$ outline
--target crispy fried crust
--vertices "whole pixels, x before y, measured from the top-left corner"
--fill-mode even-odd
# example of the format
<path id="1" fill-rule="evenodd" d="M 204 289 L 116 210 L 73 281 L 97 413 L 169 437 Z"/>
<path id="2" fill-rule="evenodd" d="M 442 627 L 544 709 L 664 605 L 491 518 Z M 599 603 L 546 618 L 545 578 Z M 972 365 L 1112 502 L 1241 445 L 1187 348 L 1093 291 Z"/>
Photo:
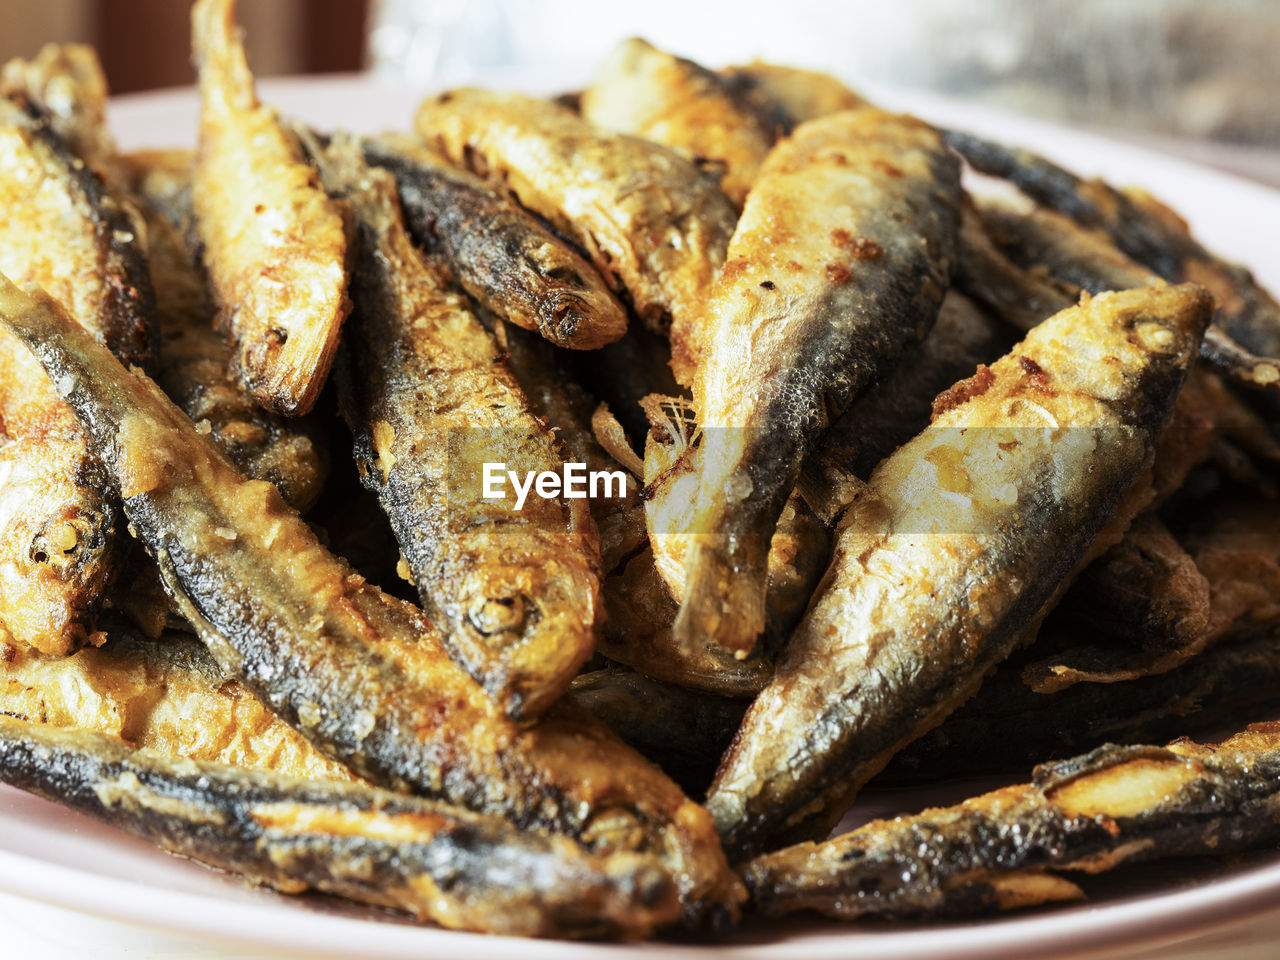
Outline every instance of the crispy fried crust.
<path id="1" fill-rule="evenodd" d="M 85 329 L 129 364 L 144 364 L 150 359 L 153 303 L 141 228 L 108 186 L 113 148 L 101 124 L 106 86 L 96 60 L 87 48 L 50 46 L 33 62 L 13 61 L 4 67 L 0 100 L 0 271 L 19 283 L 43 285 Z M 94 639 L 94 621 L 114 564 L 116 516 L 105 473 L 93 462 L 74 416 L 40 376 L 38 365 L 16 339 L 0 334 L 0 430 L 11 441 L 0 456 L 4 521 L 0 553 L 0 627 L 9 640 L 54 654 L 65 654 Z"/>
<path id="2" fill-rule="evenodd" d="M 225 456 L 146 378 L 126 371 L 46 299 L 33 299 L 0 281 L 0 324 L 23 339 L 76 409 L 103 461 L 111 466 L 132 525 L 159 563 L 164 583 L 221 666 L 324 752 L 374 783 L 446 799 L 478 811 L 500 813 L 522 826 L 550 828 L 577 838 L 597 852 L 653 853 L 676 877 L 688 922 L 713 924 L 734 918 L 742 890 L 727 866 L 706 811 L 689 801 L 671 781 L 604 730 L 571 711 L 556 708 L 533 727 L 521 727 L 494 710 L 485 692 L 450 661 L 432 627 L 418 609 L 383 594 L 322 547 L 312 529 L 284 505 L 271 484 L 240 479 Z"/>
<path id="3" fill-rule="evenodd" d="M 194 207 L 205 260 L 218 310 L 218 326 L 232 345 L 232 372 L 262 407 L 284 415 L 301 415 L 313 407 L 333 361 L 341 326 L 350 306 L 346 296 L 348 243 L 345 207 L 327 197 L 293 134 L 283 128 L 275 112 L 258 101 L 245 56 L 234 27 L 234 0 L 200 0 L 192 10 L 192 43 L 198 69 L 201 100 L 200 146 L 194 171 Z"/>
<path id="4" fill-rule="evenodd" d="M 809 121 L 773 151 L 740 219 L 704 325 L 675 329 L 674 350 L 696 361 L 694 400 L 705 435 L 692 530 L 701 535 L 686 554 L 686 594 L 675 628 L 677 639 L 692 646 L 706 637 L 740 655 L 750 651 L 763 628 L 766 559 L 775 524 L 800 472 L 801 462 L 830 423 L 894 361 L 931 329 L 950 279 L 954 259 L 960 191 L 958 165 L 934 131 L 919 120 L 866 108 Z"/>
<path id="5" fill-rule="evenodd" d="M 980 172 L 1006 178 L 1034 200 L 1075 221 L 1079 226 L 1104 231 L 1123 254 L 1169 281 L 1200 283 L 1216 300 L 1215 322 L 1205 337 L 1202 355 L 1242 384 L 1259 389 L 1280 390 L 1280 306 L 1245 267 L 1225 261 L 1206 250 L 1166 208 L 1145 194 L 1120 192 L 1101 180 L 1086 181 L 1032 152 L 1003 146 L 965 133 L 947 131 L 947 142 Z"/>
<path id="6" fill-rule="evenodd" d="M 692 321 L 700 310 L 725 255 L 736 217 L 733 207 L 712 178 L 676 152 L 633 136 L 603 133 L 567 109 L 537 98 L 462 88 L 425 101 L 416 116 L 416 132 L 453 162 L 506 187 L 522 204 L 578 243 L 608 282 L 626 291 L 638 315 L 657 330 Z"/>
<path id="7" fill-rule="evenodd" d="M 155 380 L 194 422 L 208 424 L 210 432 L 245 476 L 274 483 L 288 504 L 304 512 L 318 500 L 328 472 L 326 444 L 315 418 L 285 418 L 261 409 L 228 371 L 226 345 L 213 328 L 214 309 L 196 253 L 190 248 L 191 210 L 191 154 L 178 151 L 123 157 L 126 181 L 139 198 L 147 228 L 161 339 Z"/>
<path id="8" fill-rule="evenodd" d="M 394 178 L 387 171 L 366 166 L 358 142 L 336 138 L 319 160 L 327 189 L 351 202 L 358 223 L 359 249 L 351 283 L 360 305 L 349 332 L 351 375 L 341 378 L 343 411 L 356 439 L 356 460 L 366 486 L 375 491 L 389 517 L 423 604 L 451 656 L 509 713 L 524 720 L 538 716 L 561 694 L 593 649 L 595 623 L 600 614 L 600 560 L 598 536 L 586 500 L 531 495 L 517 513 L 510 495 L 498 500 L 485 498 L 480 466 L 491 461 L 523 477 L 526 471 L 560 473 L 563 466 L 551 429 L 537 419 L 494 339 L 460 296 L 449 289 L 447 274 L 414 248 L 399 211 Z"/>
<path id="9" fill-rule="evenodd" d="M 773 682 L 757 699 L 724 759 L 707 804 L 732 855 L 746 854 L 787 836 L 819 836 L 836 822 L 858 790 L 896 751 L 937 724 L 976 690 L 985 674 L 1027 638 L 1026 630 L 1091 546 L 1147 465 L 1208 319 L 1210 300 L 1203 290 L 1189 286 L 1099 296 L 1042 324 L 990 370 L 985 387 L 936 416 L 929 428 L 879 466 L 865 495 L 848 509 L 840 527 L 834 559 L 802 623 L 782 654 Z"/>
<path id="10" fill-rule="evenodd" d="M 1081 889 L 1060 873 L 1099 873 L 1127 863 L 1190 855 L 1223 855 L 1280 838 L 1280 823 L 1273 814 L 1280 775 L 1280 724 L 1256 724 L 1219 745 L 1205 746 L 1181 739 L 1164 748 L 1104 746 L 1083 756 L 1037 767 L 1031 782 L 979 796 L 953 807 L 926 810 L 917 815 L 877 821 L 825 843 L 805 843 L 761 857 L 744 871 L 757 908 L 770 915 L 810 908 L 843 920 L 865 916 L 900 917 L 975 914 L 1083 897 Z"/>
<path id="11" fill-rule="evenodd" d="M 736 95 L 727 80 L 691 61 L 665 53 L 638 37 L 621 41 L 602 65 L 591 85 L 582 93 L 580 107 L 583 118 L 601 127 L 643 137 L 687 153 L 697 162 L 722 173 L 721 189 L 740 208 L 780 130 L 777 114 L 759 110 L 748 98 Z"/>
<path id="12" fill-rule="evenodd" d="M 192 760 L 224 763 L 299 777 L 354 780 L 347 768 L 325 756 L 222 671 L 202 644 L 189 634 L 169 633 L 154 641 L 136 639 L 122 624 L 106 623 L 107 641 L 99 648 L 82 650 L 70 657 L 53 658 L 20 649 L 0 664 L 0 713 L 37 723 L 110 735 L 130 745 Z"/>
<path id="13" fill-rule="evenodd" d="M 35 725 L 0 716 L 0 781 L 61 803 L 174 853 L 294 895 L 311 889 L 402 911 L 449 928 L 522 936 L 641 937 L 679 916 L 675 885 L 653 858 L 634 855 L 596 856 L 568 839 L 519 829 L 503 819 L 355 783 L 309 780 L 215 763 L 181 760 L 150 750 L 133 750 L 107 735 Z"/>
<path id="14" fill-rule="evenodd" d="M 395 175 L 406 222 L 416 241 L 449 268 L 455 281 L 485 309 L 525 329 L 535 330 L 557 346 L 592 351 L 621 338 L 628 326 L 627 312 L 596 271 L 571 245 L 504 194 L 465 171 L 452 167 L 415 140 L 385 137 L 364 142 L 367 162 L 388 169 Z"/>

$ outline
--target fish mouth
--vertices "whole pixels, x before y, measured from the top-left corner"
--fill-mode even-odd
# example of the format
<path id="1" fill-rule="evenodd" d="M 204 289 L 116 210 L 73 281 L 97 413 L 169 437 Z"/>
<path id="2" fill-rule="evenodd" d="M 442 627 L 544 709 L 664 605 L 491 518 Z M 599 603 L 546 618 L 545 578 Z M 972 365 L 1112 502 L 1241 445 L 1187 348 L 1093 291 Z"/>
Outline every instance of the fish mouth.
<path id="1" fill-rule="evenodd" d="M 547 299 L 542 308 L 542 323 L 554 336 L 557 341 L 571 341 L 580 325 L 589 319 L 589 305 L 585 298 L 575 293 L 565 291 L 557 293 Z"/>

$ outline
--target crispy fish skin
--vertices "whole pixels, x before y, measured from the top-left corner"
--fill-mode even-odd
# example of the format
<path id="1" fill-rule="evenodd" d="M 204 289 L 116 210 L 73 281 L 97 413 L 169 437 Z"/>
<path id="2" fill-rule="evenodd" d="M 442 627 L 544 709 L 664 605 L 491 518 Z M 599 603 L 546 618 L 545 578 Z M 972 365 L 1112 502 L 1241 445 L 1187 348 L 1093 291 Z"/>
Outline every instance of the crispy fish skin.
<path id="1" fill-rule="evenodd" d="M 619 339 L 628 328 L 627 312 L 596 271 L 577 251 L 513 201 L 470 174 L 449 165 L 416 142 L 365 140 L 365 160 L 394 173 L 407 224 L 418 244 L 447 262 L 457 283 L 484 308 L 525 329 L 534 330 L 559 347 L 592 351 Z"/>
<path id="2" fill-rule="evenodd" d="M 164 584 L 222 668 L 322 751 L 377 785 L 438 797 L 477 811 L 502 814 L 523 827 L 543 827 L 567 834 L 598 852 L 655 853 L 678 882 L 687 923 L 715 925 L 734 921 L 742 892 L 724 857 L 708 815 L 662 774 L 602 728 L 570 710 L 556 709 L 530 728 L 497 713 L 485 692 L 452 663 L 422 612 L 375 589 L 321 546 L 315 534 L 266 482 L 242 480 L 219 450 L 146 377 L 126 371 L 45 298 L 27 297 L 10 284 L 0 283 L 0 322 L 33 350 L 85 424 L 97 452 L 116 477 L 126 514 L 159 564 Z"/>
<path id="3" fill-rule="evenodd" d="M 531 97 L 463 88 L 424 101 L 415 119 L 418 135 L 452 161 L 489 180 L 502 183 L 525 206 L 578 243 L 608 282 L 626 291 L 639 317 L 658 330 L 694 323 L 724 259 L 736 218 L 735 210 L 713 179 L 677 152 L 636 137 L 602 132 L 565 108 Z"/>
<path id="4" fill-rule="evenodd" d="M 523 831 L 500 818 L 473 813 L 454 806 L 354 784 L 307 780 L 216 763 L 189 761 L 146 750 L 133 750 L 107 735 L 50 728 L 0 716 L 0 780 L 83 813 L 167 850 L 290 894 L 314 890 L 405 912 L 448 928 L 524 936 L 642 937 L 679 916 L 675 885 L 652 858 L 632 855 L 601 857 L 562 837 Z"/>
<path id="5" fill-rule="evenodd" d="M 1280 724 L 1256 724 L 1215 746 L 1178 739 L 1166 747 L 1107 745 L 1073 759 L 1036 767 L 1032 781 L 976 797 L 952 807 L 928 809 L 917 815 L 877 821 L 825 843 L 805 843 L 764 856 L 750 863 L 744 872 L 756 907 L 769 916 L 809 908 L 840 919 L 974 914 L 1084 897 L 1081 889 L 1061 872 L 1101 873 L 1128 863 L 1191 855 L 1222 855 L 1274 842 L 1280 834 L 1273 812 L 1280 775 Z"/>
<path id="6" fill-rule="evenodd" d="M 739 655 L 750 651 L 763 628 L 766 557 L 776 521 L 798 477 L 802 461 L 830 422 L 909 346 L 922 340 L 935 321 L 954 263 L 960 192 L 958 164 L 932 129 L 916 119 L 865 108 L 810 121 L 775 148 L 747 202 L 716 286 L 701 343 L 691 351 L 701 358 L 693 396 L 705 434 L 693 531 L 699 535 L 686 554 L 686 595 L 674 628 L 678 640 L 690 646 L 706 637 Z"/>
<path id="7" fill-rule="evenodd" d="M 723 169 L 721 188 L 737 208 L 742 206 L 778 133 L 777 121 L 751 107 L 744 97 L 735 97 L 728 83 L 715 73 L 689 60 L 663 52 L 639 37 L 621 40 L 599 69 L 591 85 L 581 94 L 580 107 L 583 118 L 601 127 L 649 139 L 691 155 L 696 162 Z"/>
<path id="8" fill-rule="evenodd" d="M 218 326 L 232 346 L 232 370 L 239 381 L 263 408 L 284 415 L 302 415 L 313 407 L 332 364 L 342 322 L 351 307 L 346 295 L 348 244 L 346 210 L 324 193 L 294 134 L 283 128 L 274 111 L 259 102 L 241 43 L 234 29 L 234 0 L 199 0 L 192 9 L 192 46 L 197 65 L 201 104 L 200 143 L 194 173 L 194 207 L 206 264 L 218 309 Z"/>
<path id="9" fill-rule="evenodd" d="M 356 456 L 365 484 L 377 494 L 391 522 L 424 606 L 450 654 L 513 717 L 531 720 L 556 700 L 593 650 L 595 623 L 601 609 L 599 541 L 586 499 L 528 497 L 518 512 L 510 499 L 492 500 L 482 496 L 481 466 L 486 462 L 504 463 L 506 470 L 561 473 L 563 464 L 550 429 L 538 421 L 493 337 L 438 270 L 414 248 L 399 211 L 395 182 L 389 172 L 364 165 L 360 144 L 336 139 L 319 160 L 326 188 L 353 205 L 359 236 L 351 287 L 360 305 L 348 334 L 352 373 L 341 380 L 344 413 L 356 439 Z"/>
<path id="10" fill-rule="evenodd" d="M 1012 329 L 1027 332 L 1039 324 L 1044 318 L 1069 307 L 1076 301 L 1078 291 L 1018 265 L 996 244 L 971 197 L 966 195 L 962 211 L 956 270 L 953 278 L 956 288 L 977 302 Z"/>
<path id="11" fill-rule="evenodd" d="M 585 463 L 588 472 L 616 472 L 620 465 L 601 445 L 593 430 L 594 402 L 575 378 L 563 355 L 541 339 L 512 325 L 503 324 L 494 333 L 534 413 L 548 424 L 562 448 L 562 460 Z M 647 537 L 639 483 L 631 473 L 624 471 L 625 488 L 619 496 L 612 488 L 609 496 L 590 497 L 588 505 L 599 534 L 602 572 L 608 574 L 644 547 Z"/>
<path id="12" fill-rule="evenodd" d="M 207 423 L 212 434 L 244 475 L 274 483 L 289 504 L 302 512 L 310 508 L 320 496 L 328 470 L 325 442 L 313 419 L 282 417 L 265 411 L 252 400 L 226 368 L 226 346 L 213 328 L 214 309 L 194 252 L 187 242 L 187 228 L 190 223 L 190 168 L 180 153 L 159 156 L 126 158 L 129 183 L 140 200 L 149 240 L 149 257 L 161 338 L 155 381 L 195 423 Z"/>
<path id="13" fill-rule="evenodd" d="M 1035 763 L 1093 749 L 1105 743 L 1141 744 L 1218 728 L 1249 710 L 1257 715 L 1280 704 L 1280 641 L 1274 633 L 1232 637 L 1170 671 L 1109 684 L 1079 683 L 1052 694 L 1036 693 L 1022 681 L 1023 663 L 1011 661 L 1000 666 L 984 683 L 980 691 L 938 727 L 896 754 L 875 782 L 899 783 L 1011 772 Z"/>
<path id="14" fill-rule="evenodd" d="M 748 64 L 726 68 L 718 72 L 739 95 L 773 105 L 794 125 L 829 114 L 866 106 L 867 102 L 834 77 L 823 73 L 757 61 Z"/>
<path id="15" fill-rule="evenodd" d="M 688 650 L 675 641 L 671 630 L 679 608 L 656 566 L 652 551 L 646 548 L 631 558 L 616 572 L 606 579 L 603 588 L 606 617 L 597 646 L 598 652 L 647 676 L 670 683 L 729 697 L 752 696 L 765 687 L 773 673 L 773 657 L 763 655 L 740 660 L 717 645 L 705 643 Z"/>
<path id="16" fill-rule="evenodd" d="M 110 494 L 110 480 L 86 452 L 82 436 L 73 434 L 66 438 L 47 437 L 12 440 L 0 447 L 0 641 L 62 657 L 99 638 L 95 626 L 96 615 L 111 572 L 118 510 Z"/>
<path id="17" fill-rule="evenodd" d="M 1099 180 L 1084 181 L 1068 171 L 1028 151 L 1003 146 L 965 133 L 946 131 L 947 142 L 979 171 L 1009 180 L 1030 198 L 1067 216 L 1083 226 L 1104 229 L 1123 253 L 1171 282 L 1196 282 L 1210 291 L 1218 305 L 1213 328 L 1206 336 L 1205 359 L 1225 362 L 1224 370 L 1240 382 L 1261 389 L 1280 390 L 1280 306 L 1245 267 L 1227 262 L 1207 251 L 1162 205 L 1158 209 Z M 1242 353 L 1252 354 L 1251 362 L 1243 362 Z"/>
<path id="18" fill-rule="evenodd" d="M 108 636 L 102 647 L 82 649 L 72 656 L 53 658 L 20 648 L 0 663 L 0 713 L 36 723 L 109 735 L 130 745 L 196 761 L 217 762 L 299 777 L 349 781 L 355 779 L 347 768 L 317 751 L 313 745 L 222 672 L 203 645 L 191 635 L 169 632 L 157 640 L 141 640 L 123 626 L 110 621 L 104 631 Z"/>
<path id="19" fill-rule="evenodd" d="M 33 60 L 16 58 L 5 63 L 0 74 L 0 94 L 24 98 L 38 105 L 47 116 L 51 129 L 62 139 L 73 154 L 90 166 L 113 190 L 116 186 L 117 151 L 106 122 L 106 105 L 109 94 L 107 82 L 95 50 L 84 44 L 51 44 L 44 45 Z"/>
<path id="20" fill-rule="evenodd" d="M 797 486 L 810 508 L 828 525 L 834 524 L 845 508 L 858 494 L 861 484 L 883 459 L 929 424 L 934 397 L 984 364 L 997 359 L 1012 345 L 1002 326 L 964 295 L 951 288 L 945 296 L 936 323 L 926 338 L 833 422 L 805 463 Z"/>
<path id="21" fill-rule="evenodd" d="M 106 139 L 105 132 L 92 126 L 106 88 L 95 61 L 82 51 L 74 57 L 79 73 L 64 72 L 58 47 L 31 64 L 16 60 L 5 67 L 0 100 L 0 270 L 21 282 L 43 285 L 64 304 L 77 323 L 131 364 L 149 360 L 152 304 L 146 257 L 139 228 L 90 164 L 102 157 L 81 158 L 62 135 Z M 117 516 L 106 475 L 94 462 L 73 414 L 48 386 L 34 360 L 17 339 L 0 334 L 0 429 L 10 442 L 0 455 L 6 482 L 2 496 L 6 523 L 0 553 L 0 619 L 8 640 L 53 654 L 66 654 L 94 637 L 94 622 L 114 563 Z M 83 97 L 82 107 L 68 106 L 69 100 Z"/>
<path id="22" fill-rule="evenodd" d="M 0 270 L 17 282 L 38 282 L 65 306 L 76 320 L 109 347 L 124 363 L 146 365 L 150 356 L 153 305 L 145 251 L 137 224 L 97 175 L 55 131 L 51 115 L 37 102 L 16 91 L 0 99 L 0 142 L 5 160 L 0 175 L 0 203 L 5 211 L 0 224 Z M 20 387 L 29 407 L 38 408 L 46 402 L 47 392 L 26 386 L 39 380 L 32 377 L 8 387 L 6 394 Z M 9 414 L 5 424 L 12 424 L 15 414 Z"/>
<path id="23" fill-rule="evenodd" d="M 901 747 L 934 727 L 978 688 L 984 675 L 1026 639 L 1026 630 L 1094 542 L 1129 490 L 1144 472 L 1208 320 L 1212 301 L 1198 286 L 1102 295 L 1045 321 L 1007 356 L 939 398 L 932 425 L 876 468 L 865 495 L 844 513 L 830 567 L 802 622 L 781 656 L 773 681 L 756 700 L 717 775 L 707 802 L 731 857 L 749 855 L 779 837 L 819 837 L 837 821 L 861 786 Z"/>

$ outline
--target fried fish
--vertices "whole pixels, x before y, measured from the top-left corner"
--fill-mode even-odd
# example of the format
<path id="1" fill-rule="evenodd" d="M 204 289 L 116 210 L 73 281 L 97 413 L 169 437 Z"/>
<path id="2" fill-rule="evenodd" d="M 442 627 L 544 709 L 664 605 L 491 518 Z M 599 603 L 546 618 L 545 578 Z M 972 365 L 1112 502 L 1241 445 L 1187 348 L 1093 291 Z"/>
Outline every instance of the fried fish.
<path id="1" fill-rule="evenodd" d="M 626 292 L 638 316 L 661 332 L 695 323 L 726 253 L 736 218 L 734 208 L 711 177 L 675 151 L 636 137 L 602 132 L 564 107 L 527 96 L 462 88 L 424 101 L 416 117 L 417 133 L 454 163 L 505 187 L 526 207 L 576 242 L 609 283 Z"/>
<path id="2" fill-rule="evenodd" d="M 893 918 L 974 914 L 1084 898 L 1084 891 L 1063 873 L 1098 874 L 1131 863 L 1183 856 L 1224 855 L 1280 839 L 1280 825 L 1272 814 L 1280 771 L 1280 724 L 1256 724 L 1218 744 L 1204 745 L 1178 739 L 1166 747 L 1106 745 L 1080 757 L 1036 767 L 1031 782 L 985 794 L 954 806 L 873 823 L 827 842 L 802 844 L 758 858 L 744 870 L 756 907 L 770 916 L 807 908 L 841 919 L 875 916 Z"/>
<path id="3" fill-rule="evenodd" d="M 671 781 L 602 728 L 569 709 L 555 708 L 532 727 L 516 724 L 495 709 L 485 692 L 450 661 L 434 630 L 419 610 L 374 588 L 321 545 L 312 529 L 287 508 L 271 484 L 241 479 L 223 453 L 144 376 L 127 371 L 45 297 L 31 298 L 4 281 L 0 286 L 0 324 L 29 346 L 83 422 L 96 451 L 115 476 L 127 517 L 159 565 L 165 586 L 222 668 L 324 752 L 376 785 L 418 793 L 509 818 L 522 827 L 543 827 L 576 838 L 597 853 L 653 853 L 678 882 L 686 920 L 692 924 L 731 923 L 742 895 L 704 810 L 687 799 Z"/>
<path id="4" fill-rule="evenodd" d="M 106 170 L 113 147 L 101 124 L 106 85 L 95 58 L 84 48 L 49 47 L 33 62 L 13 61 L 4 68 L 0 94 L 0 270 L 20 283 L 41 285 L 57 298 L 78 324 L 131 365 L 150 362 L 153 306 L 142 228 L 107 184 Z M 94 624 L 116 556 L 117 514 L 106 475 L 93 459 L 73 414 L 48 385 L 29 353 L 11 335 L 0 335 L 0 428 L 8 442 L 0 453 L 2 528 L 0 534 L 0 623 L 5 640 L 64 655 L 96 637 Z"/>
<path id="5" fill-rule="evenodd" d="M 1171 282 L 1196 282 L 1209 290 L 1218 304 L 1213 327 L 1205 337 L 1204 358 L 1225 363 L 1225 371 L 1244 384 L 1263 389 L 1280 390 L 1280 306 L 1244 267 L 1224 261 L 1204 248 L 1166 208 L 1154 209 L 1150 202 L 1142 202 L 1100 180 L 1084 181 L 1043 157 L 956 131 L 947 131 L 947 142 L 980 172 L 1008 179 L 1029 197 L 1086 227 L 1104 230 L 1123 253 Z"/>
<path id="6" fill-rule="evenodd" d="M 900 748 L 936 725 L 977 690 L 985 674 L 1021 643 L 1074 568 L 1096 550 L 1095 541 L 1135 482 L 1144 474 L 1209 317 L 1212 302 L 1200 287 L 1186 286 L 1100 295 L 1039 325 L 1009 355 L 938 397 L 932 425 L 878 466 L 864 495 L 847 509 L 839 529 L 834 558 L 803 621 L 785 648 L 770 686 L 756 699 L 718 773 L 706 803 L 732 856 L 742 858 L 781 838 L 820 836 L 835 824 L 861 786 Z"/>
<path id="7" fill-rule="evenodd" d="M 691 61 L 663 52 L 639 37 L 621 41 L 601 66 L 590 86 L 580 95 L 581 116 L 600 127 L 642 137 L 685 152 L 697 163 L 722 173 L 721 188 L 737 207 L 741 208 L 781 127 L 780 111 L 760 111 L 747 97 L 736 96 L 727 80 Z"/>
<path id="8" fill-rule="evenodd" d="M 359 142 L 338 137 L 317 157 L 327 189 L 353 207 L 359 234 L 351 287 L 359 305 L 347 334 L 352 369 L 340 379 L 343 411 L 356 439 L 356 458 L 365 484 L 377 494 L 391 521 L 423 605 L 451 656 L 507 711 L 519 719 L 534 718 L 560 695 L 592 651 L 599 610 L 600 542 L 585 498 L 528 496 L 517 510 L 512 497 L 490 499 L 484 479 L 486 462 L 517 473 L 561 473 L 563 464 L 550 429 L 537 419 L 492 336 L 429 258 L 415 250 L 400 213 L 394 180 L 388 171 L 366 166 Z"/>
<path id="9" fill-rule="evenodd" d="M 675 627 L 676 639 L 690 647 L 708 638 L 740 656 L 750 652 L 763 628 L 766 560 L 776 522 L 799 474 L 801 463 L 831 421 L 910 346 L 921 341 L 935 321 L 954 263 L 960 190 L 958 166 L 935 131 L 917 119 L 864 108 L 809 121 L 773 151 L 745 207 L 714 292 L 709 317 L 692 354 L 700 357 L 693 398 L 704 435 L 692 531 L 697 535 L 686 554 L 686 592 Z"/>
<path id="10" fill-rule="evenodd" d="M 283 126 L 273 110 L 259 102 L 243 48 L 234 28 L 234 0 L 198 0 L 192 10 L 192 41 L 201 98 L 200 145 L 194 171 L 194 207 L 205 262 L 217 307 L 219 328 L 232 346 L 232 373 L 264 409 L 286 415 L 302 415 L 312 408 L 331 368 L 342 323 L 350 307 L 347 297 L 348 225 L 344 206 L 326 196 L 295 135 Z"/>
<path id="11" fill-rule="evenodd" d="M 386 137 L 364 141 L 367 162 L 390 170 L 395 176 L 407 224 L 417 243 L 448 265 L 454 279 L 483 308 L 523 328 L 536 331 L 557 346 L 592 351 L 621 338 L 628 325 L 627 312 L 596 271 L 574 248 L 527 211 L 476 177 L 446 163 L 415 140 Z"/>
<path id="12" fill-rule="evenodd" d="M 566 838 L 521 830 L 500 818 L 360 784 L 302 779 L 218 763 L 183 760 L 152 751 L 131 749 L 108 735 L 47 727 L 0 716 L 0 780 L 83 813 L 174 853 L 292 895 L 314 890 L 405 912 L 450 928 L 510 935 L 576 937 L 640 937 L 679 917 L 675 884 L 652 857 L 592 854 Z"/>

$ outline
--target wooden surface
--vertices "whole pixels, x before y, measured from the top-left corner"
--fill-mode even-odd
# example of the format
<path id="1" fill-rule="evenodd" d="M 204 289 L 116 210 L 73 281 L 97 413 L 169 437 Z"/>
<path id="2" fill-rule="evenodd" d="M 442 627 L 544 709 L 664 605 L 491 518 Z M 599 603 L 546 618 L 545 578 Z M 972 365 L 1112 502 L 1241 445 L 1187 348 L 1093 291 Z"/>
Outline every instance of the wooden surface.
<path id="1" fill-rule="evenodd" d="M 99 51 L 113 93 L 126 93 L 189 84 L 194 80 L 189 41 L 189 3 L 184 0 L 13 0 L 5 8 L 0 37 L 0 62 L 14 56 L 31 56 L 46 42 L 83 42 L 93 44 Z M 252 67 L 258 76 L 357 71 L 363 66 L 370 0 L 241 0 L 237 9 Z"/>

